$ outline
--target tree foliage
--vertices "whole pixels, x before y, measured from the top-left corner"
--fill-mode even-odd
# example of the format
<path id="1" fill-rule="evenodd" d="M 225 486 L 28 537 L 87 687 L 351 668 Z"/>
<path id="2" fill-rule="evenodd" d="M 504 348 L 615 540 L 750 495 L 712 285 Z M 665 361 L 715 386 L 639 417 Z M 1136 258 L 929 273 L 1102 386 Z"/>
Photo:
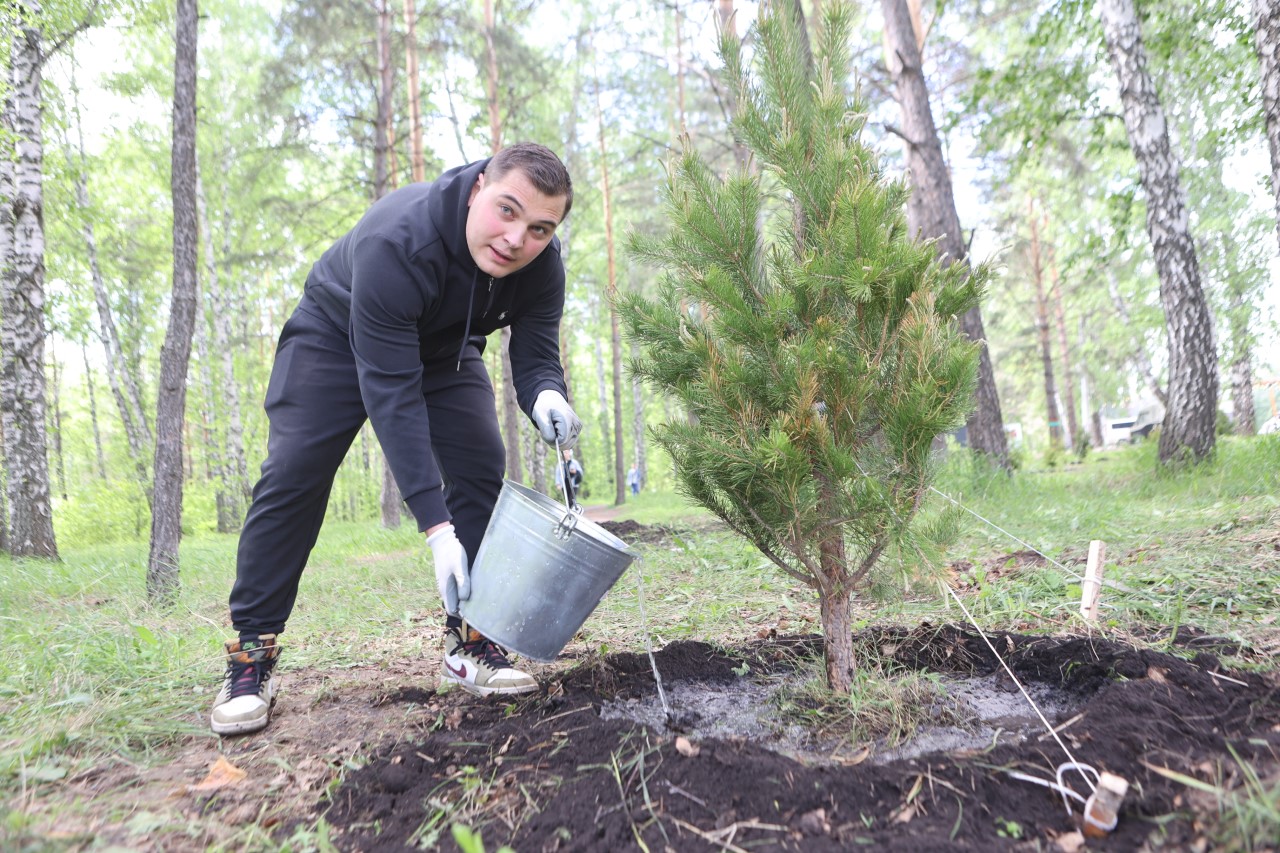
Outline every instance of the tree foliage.
<path id="1" fill-rule="evenodd" d="M 849 594 L 868 581 L 886 547 L 906 536 L 931 477 L 931 447 L 938 434 L 962 424 L 972 404 L 978 351 L 960 335 L 956 319 L 978 301 L 988 270 L 939 265 L 934 246 L 910 240 L 904 210 L 906 187 L 883 174 L 874 151 L 864 142 L 865 108 L 846 83 L 850 18 L 845 6 L 831 4 L 809 65 L 802 21 L 784 4 L 771 4 L 761 15 L 754 75 L 735 40 L 722 41 L 727 78 L 738 94 L 734 129 L 760 168 L 720 177 L 689 145 L 671 162 L 665 196 L 670 229 L 664 237 L 631 239 L 634 256 L 665 269 L 656 299 L 625 295 L 620 306 L 629 331 L 646 352 L 630 369 L 656 387 L 677 397 L 694 418 L 663 423 L 654 436 L 674 460 L 680 489 L 754 543 L 780 568 L 817 589 L 823 605 L 832 687 L 847 690 L 851 661 L 832 661 L 833 632 L 847 628 Z"/>

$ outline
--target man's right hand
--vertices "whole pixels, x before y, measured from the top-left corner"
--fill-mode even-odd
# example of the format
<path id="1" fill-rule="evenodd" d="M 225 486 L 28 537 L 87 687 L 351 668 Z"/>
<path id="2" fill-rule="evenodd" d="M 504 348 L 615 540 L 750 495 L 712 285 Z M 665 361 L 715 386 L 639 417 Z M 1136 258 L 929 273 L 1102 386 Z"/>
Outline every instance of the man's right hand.
<path id="1" fill-rule="evenodd" d="M 471 595 L 468 558 L 465 550 L 458 539 L 453 524 L 446 524 L 433 529 L 427 539 L 427 544 L 432 548 L 437 585 L 447 613 L 458 616 L 459 600 L 467 600 Z"/>

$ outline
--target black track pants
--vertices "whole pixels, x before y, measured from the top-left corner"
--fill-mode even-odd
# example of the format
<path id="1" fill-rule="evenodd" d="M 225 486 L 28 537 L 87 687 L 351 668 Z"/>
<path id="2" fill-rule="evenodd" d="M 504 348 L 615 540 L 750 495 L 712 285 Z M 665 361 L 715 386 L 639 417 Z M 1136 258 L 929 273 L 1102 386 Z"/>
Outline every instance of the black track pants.
<path id="1" fill-rule="evenodd" d="M 319 533 L 336 471 L 366 419 L 348 339 L 325 320 L 305 311 L 305 302 L 287 321 L 281 334 L 264 404 L 270 423 L 267 455 L 239 541 L 236 579 L 229 599 L 233 626 L 242 634 L 281 633 L 294 605 L 300 578 Z M 473 562 L 501 488 L 506 456 L 497 422 L 493 389 L 477 347 L 467 346 L 459 371 L 456 358 L 424 366 L 423 391 L 430 421 L 432 445 L 445 480 L 445 500 L 461 543 Z M 421 601 L 427 602 L 436 596 L 434 577 L 429 576 L 424 557 Z"/>

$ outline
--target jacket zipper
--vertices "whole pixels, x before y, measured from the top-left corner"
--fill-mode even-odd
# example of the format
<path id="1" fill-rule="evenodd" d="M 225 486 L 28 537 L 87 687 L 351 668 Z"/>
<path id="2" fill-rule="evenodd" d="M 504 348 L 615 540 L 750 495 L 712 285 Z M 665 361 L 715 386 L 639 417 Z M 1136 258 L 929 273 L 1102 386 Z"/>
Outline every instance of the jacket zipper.
<path id="1" fill-rule="evenodd" d="M 494 279 L 491 275 L 489 278 L 486 305 L 482 313 L 482 318 L 486 317 L 493 304 L 493 289 Z"/>

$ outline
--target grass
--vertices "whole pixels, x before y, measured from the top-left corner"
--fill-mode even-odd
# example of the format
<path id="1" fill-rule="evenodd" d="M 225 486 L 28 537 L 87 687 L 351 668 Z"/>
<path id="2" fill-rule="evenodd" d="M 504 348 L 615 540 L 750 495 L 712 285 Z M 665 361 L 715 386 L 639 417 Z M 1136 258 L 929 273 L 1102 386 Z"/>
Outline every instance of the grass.
<path id="1" fill-rule="evenodd" d="M 1280 436 L 1222 440 L 1213 460 L 1188 469 L 1160 473 L 1150 445 L 1091 455 L 1084 464 L 1003 476 L 955 453 L 939 474 L 937 489 L 1062 564 L 1033 569 L 1009 567 L 1008 555 L 1025 547 L 972 515 L 945 559 L 973 564 L 961 574 L 967 604 L 984 628 L 1080 632 L 1078 575 L 1091 538 L 1108 542 L 1107 579 L 1122 586 L 1105 590 L 1103 630 L 1160 641 L 1173 627 L 1184 626 L 1237 639 L 1254 650 L 1260 667 L 1280 648 Z M 225 605 L 234 573 L 236 537 L 207 534 L 185 538 L 182 547 L 182 589 L 175 610 L 160 613 L 145 606 L 146 543 L 64 547 L 61 563 L 0 559 L 0 827 L 0 848 L 26 844 L 41 804 L 56 796 L 60 784 L 109 760 L 151 767 L 188 738 L 209 738 L 205 717 L 222 672 L 221 642 L 232 636 Z M 618 518 L 675 530 L 659 544 L 640 545 L 641 560 L 583 627 L 589 647 L 601 653 L 642 650 L 647 635 L 655 645 L 692 637 L 731 647 L 770 633 L 817 633 L 819 611 L 812 591 L 776 570 L 761 554 L 675 495 L 645 492 L 622 507 Z M 392 656 L 433 655 L 420 628 L 437 620 L 438 604 L 425 550 L 412 524 L 389 532 L 372 523 L 326 525 L 312 557 L 288 631 L 288 667 L 339 668 Z M 901 600 L 860 604 L 854 624 L 962 621 L 942 588 L 929 582 L 910 585 Z M 886 720 L 848 723 L 907 731 L 899 706 L 925 707 L 928 685 L 900 685 L 907 693 L 861 694 L 858 705 L 886 710 Z M 150 814 L 138 803 L 121 802 L 106 817 L 137 821 L 142 833 Z M 1276 785 L 1259 784 L 1244 800 L 1274 815 Z M 302 830 L 289 849 L 320 849 L 327 843 L 319 826 Z M 198 835 L 199 826 L 170 827 L 180 838 Z M 257 836 L 246 847 L 270 846 Z"/>

